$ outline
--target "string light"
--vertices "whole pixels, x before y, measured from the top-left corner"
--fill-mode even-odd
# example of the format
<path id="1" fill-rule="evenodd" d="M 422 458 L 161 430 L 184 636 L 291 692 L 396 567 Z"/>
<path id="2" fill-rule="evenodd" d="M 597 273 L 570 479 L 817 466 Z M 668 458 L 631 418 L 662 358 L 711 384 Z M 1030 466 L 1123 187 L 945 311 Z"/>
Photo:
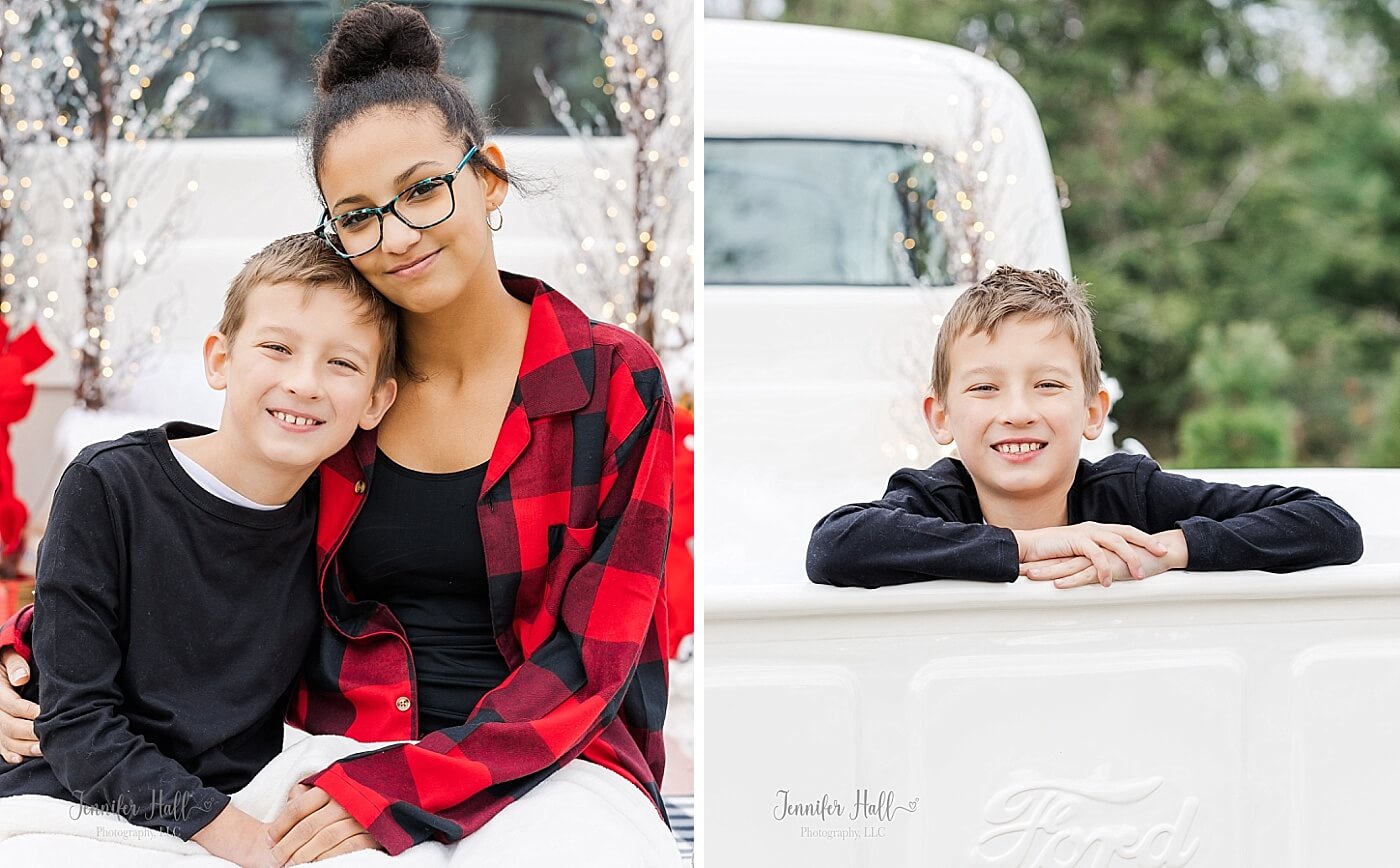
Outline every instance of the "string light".
<path id="1" fill-rule="evenodd" d="M 674 94 L 668 87 L 682 81 L 678 59 L 668 49 L 660 11 L 647 0 L 604 0 L 596 5 L 604 28 L 603 74 L 592 77 L 592 86 L 611 98 L 613 112 L 625 140 L 639 143 L 633 159 L 609 166 L 592 167 L 593 179 L 602 186 L 602 196 L 592 198 L 592 220 L 604 222 L 602 229 L 589 225 L 587 212 L 573 223 L 588 230 L 579 232 L 575 272 L 596 284 L 629 287 L 601 305 L 599 316 L 647 337 L 652 342 L 682 319 L 674 310 L 675 304 L 650 306 L 637 300 L 643 280 L 649 281 L 648 297 L 673 299 L 678 288 L 690 291 L 688 274 L 676 273 L 670 233 L 672 201 L 681 185 L 692 191 L 688 136 L 670 134 L 681 127 L 689 108 L 673 110 Z M 646 209 L 626 194 L 645 191 Z M 556 115 L 564 119 L 560 106 L 555 104 Z"/>

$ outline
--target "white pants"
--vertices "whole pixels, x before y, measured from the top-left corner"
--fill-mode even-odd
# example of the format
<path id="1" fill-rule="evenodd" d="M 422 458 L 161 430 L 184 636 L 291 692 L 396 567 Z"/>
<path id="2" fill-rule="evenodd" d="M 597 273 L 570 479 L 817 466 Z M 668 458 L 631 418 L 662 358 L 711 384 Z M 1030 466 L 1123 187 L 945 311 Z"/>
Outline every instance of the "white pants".
<path id="1" fill-rule="evenodd" d="M 590 762 L 575 760 L 505 809 L 475 833 L 455 844 L 423 843 L 394 858 L 377 851 L 363 851 L 326 861 L 344 868 L 367 865 L 420 868 L 479 868 L 493 865 L 529 868 L 678 868 L 681 863 L 675 841 L 650 800 L 637 787 L 619 775 Z M 144 868 L 169 865 L 181 868 L 225 868 L 233 864 L 209 855 L 197 845 L 130 825 L 115 815 L 86 816 L 73 820 L 71 803 L 35 796 L 0 798 L 0 865 L 34 868 L 75 865 Z M 295 741 L 232 800 L 240 809 L 265 821 L 276 815 L 293 785 L 341 756 L 364 751 L 367 745 L 337 736 L 312 736 Z"/>

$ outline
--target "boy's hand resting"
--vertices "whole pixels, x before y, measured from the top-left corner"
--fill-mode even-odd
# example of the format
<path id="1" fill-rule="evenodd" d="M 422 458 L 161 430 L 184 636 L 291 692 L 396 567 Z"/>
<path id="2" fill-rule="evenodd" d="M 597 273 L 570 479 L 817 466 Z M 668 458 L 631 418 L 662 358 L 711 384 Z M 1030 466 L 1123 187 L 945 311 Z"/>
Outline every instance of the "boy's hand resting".
<path id="1" fill-rule="evenodd" d="M 296 865 L 366 849 L 382 849 L 361 824 L 325 792 L 319 788 L 298 784 L 289 795 L 288 803 L 269 828 L 269 836 L 278 865 Z"/>
<path id="2" fill-rule="evenodd" d="M 32 724 L 39 714 L 39 706 L 20 697 L 16 689 L 29 682 L 30 674 L 28 666 L 20 655 L 12 650 L 7 650 L 0 654 L 0 663 L 4 671 L 4 678 L 0 678 L 0 759 L 9 764 L 17 764 L 25 758 L 40 756 L 40 747 Z"/>
<path id="3" fill-rule="evenodd" d="M 201 845 L 213 855 L 234 863 L 244 868 L 279 868 L 283 863 L 274 856 L 267 835 L 267 826 L 230 804 L 212 821 L 190 839 Z"/>
<path id="4" fill-rule="evenodd" d="M 1115 581 L 1143 579 L 1173 569 L 1184 569 L 1188 560 L 1187 542 L 1181 530 L 1170 530 L 1149 536 L 1150 547 L 1134 546 L 1141 570 L 1140 574 L 1134 576 L 1125 560 L 1115 554 L 1109 555 L 1110 569 L 1107 581 L 1102 580 L 1093 561 L 1084 556 L 1049 558 L 1021 563 L 1020 574 L 1034 581 L 1054 581 L 1057 588 L 1073 588 L 1097 582 L 1107 586 Z"/>
<path id="5" fill-rule="evenodd" d="M 1128 578 L 1144 578 L 1143 553 L 1164 558 L 1168 553 L 1167 544 L 1136 528 L 1125 525 L 1085 522 L 1075 525 L 1025 530 L 1012 530 L 1018 544 L 1019 562 L 1024 565 L 1047 560 L 1082 557 L 1088 561 L 1088 566 L 1080 568 L 1076 573 L 1089 573 L 1092 580 L 1107 586 L 1113 582 L 1114 556 L 1126 567 Z"/>

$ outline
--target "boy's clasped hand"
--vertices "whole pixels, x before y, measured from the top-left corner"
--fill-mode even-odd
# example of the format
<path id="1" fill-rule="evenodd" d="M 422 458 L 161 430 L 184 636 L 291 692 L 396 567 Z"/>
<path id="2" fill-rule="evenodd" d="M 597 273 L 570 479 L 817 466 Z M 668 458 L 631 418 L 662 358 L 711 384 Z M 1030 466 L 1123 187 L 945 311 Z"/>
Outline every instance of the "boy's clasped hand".
<path id="1" fill-rule="evenodd" d="M 1152 535 L 1128 525 L 1086 522 L 1068 526 L 1012 531 L 1018 543 L 1019 574 L 1033 581 L 1053 581 L 1057 588 L 1072 588 L 1097 583 L 1107 587 L 1115 581 L 1140 580 L 1173 569 L 1184 569 L 1187 562 L 1187 546 L 1184 534 L 1178 529 Z"/>

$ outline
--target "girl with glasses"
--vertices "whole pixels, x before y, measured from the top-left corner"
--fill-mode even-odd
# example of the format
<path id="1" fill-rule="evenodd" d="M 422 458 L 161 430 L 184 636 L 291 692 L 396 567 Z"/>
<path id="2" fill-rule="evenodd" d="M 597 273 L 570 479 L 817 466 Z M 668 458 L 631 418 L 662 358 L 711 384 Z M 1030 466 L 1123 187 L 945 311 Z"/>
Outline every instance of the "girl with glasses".
<path id="1" fill-rule="evenodd" d="M 672 406 L 659 363 L 648 345 L 624 329 L 595 322 L 557 291 L 536 279 L 499 270 L 491 243 L 511 181 L 504 157 L 459 81 L 440 71 L 442 41 L 414 8 L 371 2 L 344 15 L 317 61 L 319 100 L 305 124 L 313 173 L 327 210 L 316 233 L 400 309 L 399 397 L 376 431 L 364 431 L 321 467 L 318 548 L 323 624 L 289 702 L 288 721 L 310 732 L 395 744 L 345 758 L 306 779 L 268 829 L 277 860 L 300 862 L 372 847 L 398 854 L 421 842 L 463 843 L 504 810 L 540 832 L 511 841 L 501 865 L 679 865 L 660 798 L 667 683 L 663 567 L 671 512 Z"/>

